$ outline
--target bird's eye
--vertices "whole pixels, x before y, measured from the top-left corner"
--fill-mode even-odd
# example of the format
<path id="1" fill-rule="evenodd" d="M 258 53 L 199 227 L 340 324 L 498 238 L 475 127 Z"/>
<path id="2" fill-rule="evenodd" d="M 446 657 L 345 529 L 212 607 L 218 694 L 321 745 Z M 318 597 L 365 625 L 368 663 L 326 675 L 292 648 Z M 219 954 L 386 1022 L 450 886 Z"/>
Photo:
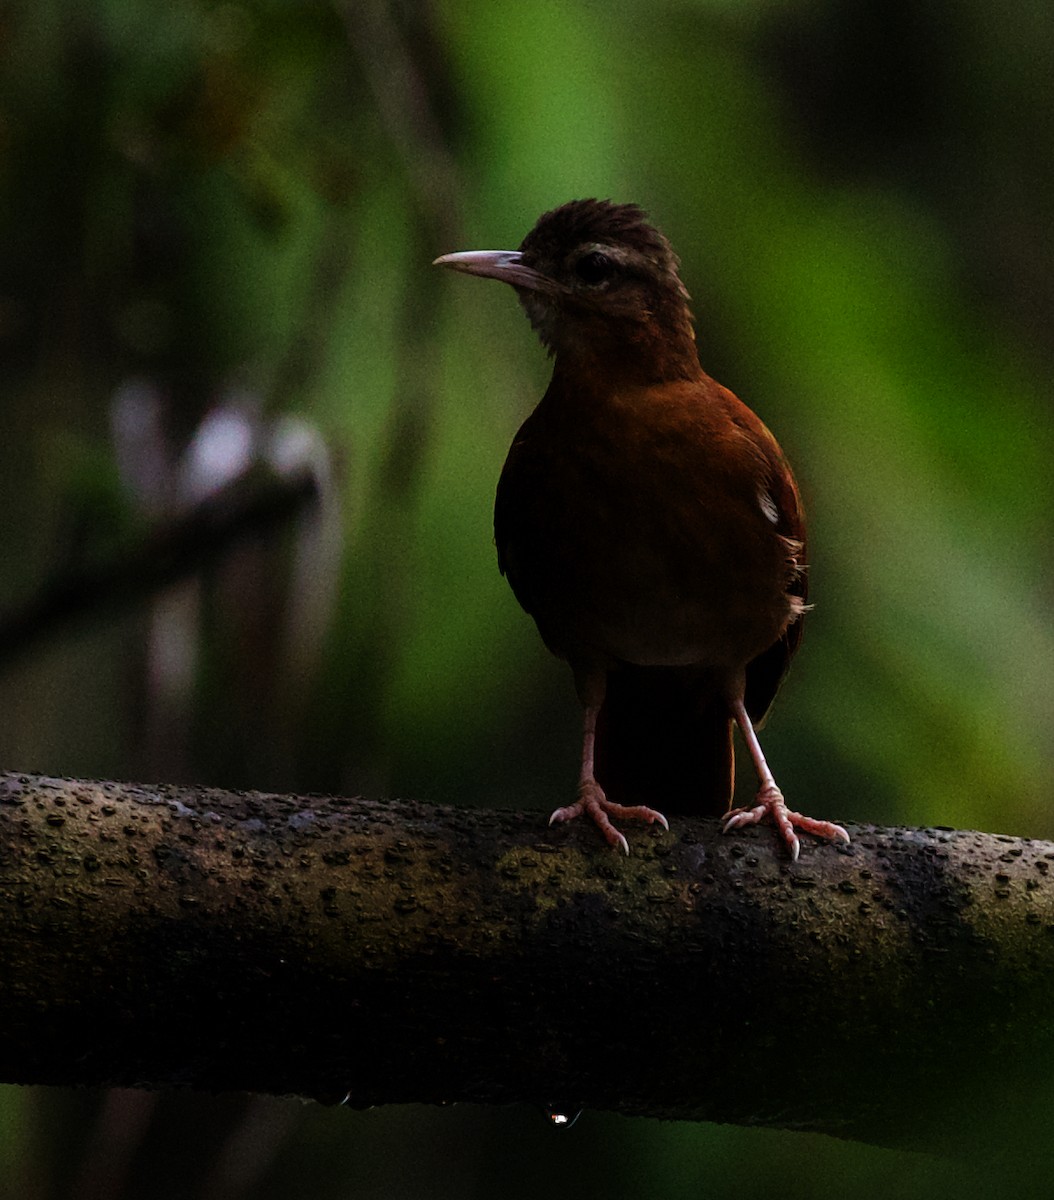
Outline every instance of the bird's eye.
<path id="1" fill-rule="evenodd" d="M 575 265 L 575 272 L 579 279 L 590 285 L 597 285 L 609 279 L 615 270 L 615 263 L 608 255 L 600 251 L 591 251 L 581 257 Z"/>

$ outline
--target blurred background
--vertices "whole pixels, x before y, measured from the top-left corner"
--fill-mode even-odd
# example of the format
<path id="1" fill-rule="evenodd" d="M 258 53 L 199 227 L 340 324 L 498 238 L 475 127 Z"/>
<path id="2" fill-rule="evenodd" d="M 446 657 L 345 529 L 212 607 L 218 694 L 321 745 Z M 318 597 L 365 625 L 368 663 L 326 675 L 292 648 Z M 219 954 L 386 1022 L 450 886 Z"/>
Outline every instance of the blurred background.
<path id="1" fill-rule="evenodd" d="M 549 366 L 509 290 L 430 269 L 433 256 L 462 248 L 514 248 L 543 209 L 590 194 L 643 204 L 675 244 L 695 303 L 703 365 L 759 411 L 795 463 L 811 520 L 811 613 L 804 645 L 768 727 L 766 749 L 787 796 L 813 815 L 1054 837 L 1054 637 L 1050 621 L 1054 330 L 1054 9 L 1020 0 L 664 0 L 369 0 L 242 3 L 10 0 L 0 8 L 0 758 L 3 769 L 284 790 L 323 790 L 547 810 L 568 798 L 577 748 L 577 706 L 566 667 L 549 658 L 496 569 L 491 528 L 492 493 L 509 440 L 545 387 Z M 0 1088 L 0 1194 L 17 1198 L 192 1197 L 758 1196 L 983 1194 L 984 1172 L 810 1136 L 591 1115 L 559 1133 L 535 1109 L 395 1109 L 358 1113 L 279 1100 Z M 209 555 L 191 517 L 204 503 L 215 517 Z M 1040 1147 L 1015 1184 L 1050 1182 Z"/>

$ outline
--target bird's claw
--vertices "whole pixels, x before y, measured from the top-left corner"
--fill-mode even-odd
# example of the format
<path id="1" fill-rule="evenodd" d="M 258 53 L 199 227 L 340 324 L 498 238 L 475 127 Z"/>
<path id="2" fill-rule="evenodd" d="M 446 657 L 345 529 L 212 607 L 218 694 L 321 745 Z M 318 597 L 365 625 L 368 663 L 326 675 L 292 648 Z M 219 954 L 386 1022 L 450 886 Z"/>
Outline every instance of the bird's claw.
<path id="1" fill-rule="evenodd" d="M 843 827 L 832 822 L 817 820 L 789 809 L 779 788 L 772 785 L 763 787 L 758 793 L 756 806 L 733 809 L 725 815 L 722 833 L 728 833 L 735 829 L 769 820 L 776 825 L 780 836 L 787 846 L 793 861 L 797 861 L 800 853 L 800 842 L 795 829 L 817 836 L 849 843 L 851 838 Z"/>
<path id="2" fill-rule="evenodd" d="M 620 819 L 636 819 L 659 824 L 668 832 L 670 826 L 663 814 L 645 806 L 624 806 L 608 800 L 599 784 L 590 779 L 580 784 L 578 800 L 572 805 L 556 808 L 549 818 L 548 826 L 573 820 L 584 812 L 590 816 L 612 848 L 622 850 L 627 856 L 630 852 L 626 837 L 611 823 L 610 816 Z"/>

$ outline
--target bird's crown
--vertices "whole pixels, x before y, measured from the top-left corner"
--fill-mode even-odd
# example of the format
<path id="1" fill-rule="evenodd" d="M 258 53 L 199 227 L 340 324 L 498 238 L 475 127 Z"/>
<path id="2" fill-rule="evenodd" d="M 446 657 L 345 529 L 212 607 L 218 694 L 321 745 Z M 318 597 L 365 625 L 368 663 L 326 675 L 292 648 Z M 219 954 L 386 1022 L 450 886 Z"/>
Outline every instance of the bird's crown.
<path id="1" fill-rule="evenodd" d="M 637 253 L 660 269 L 676 273 L 678 260 L 666 238 L 650 223 L 644 210 L 635 204 L 618 204 L 611 201 L 591 198 L 570 201 L 543 214 L 521 244 L 520 251 L 528 262 L 548 262 L 561 259 L 568 251 L 580 246 L 593 244 L 624 248 Z"/>

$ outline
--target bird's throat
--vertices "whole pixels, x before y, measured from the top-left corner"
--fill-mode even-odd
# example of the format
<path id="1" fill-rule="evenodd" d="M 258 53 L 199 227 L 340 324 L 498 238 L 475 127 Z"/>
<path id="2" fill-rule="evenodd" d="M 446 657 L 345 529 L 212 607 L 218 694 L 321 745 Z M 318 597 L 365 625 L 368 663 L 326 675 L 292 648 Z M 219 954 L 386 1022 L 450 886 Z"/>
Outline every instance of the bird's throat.
<path id="1" fill-rule="evenodd" d="M 645 387 L 700 378 L 702 371 L 690 325 L 674 333 L 670 329 L 657 330 L 648 322 L 613 329 L 609 326 L 601 329 L 577 326 L 569 330 L 552 347 L 556 359 L 554 375 L 588 385 L 588 390 L 604 393 L 635 386 Z"/>

